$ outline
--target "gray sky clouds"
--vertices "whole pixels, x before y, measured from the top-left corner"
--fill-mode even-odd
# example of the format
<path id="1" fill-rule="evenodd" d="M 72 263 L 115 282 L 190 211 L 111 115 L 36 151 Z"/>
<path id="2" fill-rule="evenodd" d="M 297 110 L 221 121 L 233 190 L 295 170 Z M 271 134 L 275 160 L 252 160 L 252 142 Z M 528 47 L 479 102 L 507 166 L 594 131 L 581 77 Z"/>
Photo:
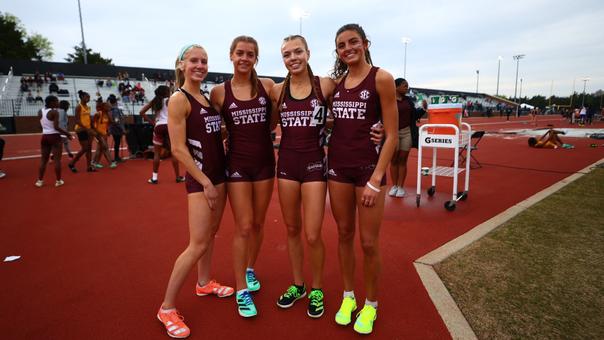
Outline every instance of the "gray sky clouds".
<path id="1" fill-rule="evenodd" d="M 407 51 L 407 78 L 412 86 L 469 91 L 476 91 L 476 70 L 480 70 L 479 91 L 494 94 L 496 89 L 497 57 L 502 56 L 499 94 L 513 96 L 516 64 L 512 59 L 513 54 L 527 54 L 520 62 L 520 76 L 523 80 L 522 93 L 527 95 L 542 94 L 549 97 L 552 82 L 554 95 L 567 95 L 571 93 L 574 79 L 577 92 L 583 91 L 583 77 L 588 76 L 587 92 L 604 89 L 604 28 L 604 3 L 600 1 L 546 1 L 542 0 L 474 1 L 361 1 L 357 0 L 341 1 L 197 1 L 81 0 L 86 46 L 113 60 L 116 65 L 171 68 L 179 50 L 184 45 L 194 42 L 202 44 L 208 52 L 211 72 L 232 72 L 227 50 L 234 36 L 243 34 L 255 37 L 260 44 L 260 61 L 257 67 L 259 74 L 285 76 L 285 70 L 280 58 L 279 47 L 284 36 L 298 33 L 300 23 L 291 17 L 291 8 L 297 6 L 311 13 L 302 23 L 302 32 L 309 42 L 311 53 L 311 64 L 316 74 L 327 75 L 332 66 L 335 33 L 342 24 L 356 22 L 363 26 L 372 43 L 370 50 L 375 64 L 388 70 L 396 77 L 402 76 L 404 48 L 401 39 L 404 35 L 412 39 Z M 52 41 L 55 53 L 53 61 L 62 61 L 81 40 L 76 0 L 2 0 L 0 11 L 16 15 L 30 33 L 38 32 Z"/>

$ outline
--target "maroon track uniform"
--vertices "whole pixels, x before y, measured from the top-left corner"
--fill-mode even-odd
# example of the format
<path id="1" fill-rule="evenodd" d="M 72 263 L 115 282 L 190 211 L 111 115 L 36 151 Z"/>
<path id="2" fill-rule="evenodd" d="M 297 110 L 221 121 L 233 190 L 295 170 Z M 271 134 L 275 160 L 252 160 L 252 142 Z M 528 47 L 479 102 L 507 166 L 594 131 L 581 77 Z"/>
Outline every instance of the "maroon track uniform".
<path id="1" fill-rule="evenodd" d="M 221 134 L 221 116 L 214 108 L 202 104 L 184 90 L 180 89 L 187 97 L 191 106 L 191 110 L 186 122 L 186 144 L 193 159 L 199 169 L 209 178 L 213 185 L 224 183 L 225 179 L 224 173 L 225 165 L 225 158 Z M 186 188 L 188 193 L 203 192 L 203 186 L 199 183 L 187 172 L 186 177 Z"/>
<path id="2" fill-rule="evenodd" d="M 275 161 L 273 147 L 270 135 L 270 100 L 261 82 L 258 80 L 258 95 L 254 98 L 246 101 L 238 100 L 233 93 L 230 80 L 224 82 L 225 94 L 222 110 L 229 136 L 229 140 L 227 156 L 227 181 L 233 182 L 242 181 L 259 181 L 274 177 L 275 171 Z"/>
<path id="3" fill-rule="evenodd" d="M 411 100 L 405 96 L 402 100 L 396 100 L 397 104 L 399 120 L 399 130 L 410 126 L 412 113 L 414 108 L 413 108 Z"/>
<path id="4" fill-rule="evenodd" d="M 288 87 L 283 99 L 280 114 L 280 120 L 282 133 L 277 170 L 277 177 L 297 181 L 301 183 L 315 181 L 326 181 L 324 151 L 321 142 L 323 136 L 326 117 L 326 102 L 322 95 L 319 77 L 314 77 L 316 94 L 312 90 L 308 97 L 300 100 L 292 98 Z"/>
<path id="5" fill-rule="evenodd" d="M 371 127 L 381 120 L 381 110 L 380 99 L 376 87 L 376 75 L 378 68 L 373 66 L 363 82 L 353 88 L 347 90 L 344 85 L 347 75 L 337 85 L 333 95 L 332 111 L 334 118 L 334 125 L 329 144 L 328 161 L 328 175 L 330 180 L 346 183 L 352 183 L 356 186 L 365 186 L 378 162 L 381 146 L 373 143 L 370 138 Z M 382 179 L 382 185 L 385 185 L 385 175 Z"/>

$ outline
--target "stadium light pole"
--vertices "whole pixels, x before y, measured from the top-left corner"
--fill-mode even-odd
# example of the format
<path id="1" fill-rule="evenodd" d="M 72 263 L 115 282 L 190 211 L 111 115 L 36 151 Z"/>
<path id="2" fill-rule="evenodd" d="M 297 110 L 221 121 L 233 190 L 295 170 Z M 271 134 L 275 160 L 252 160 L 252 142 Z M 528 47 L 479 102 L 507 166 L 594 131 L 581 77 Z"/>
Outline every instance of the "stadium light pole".
<path id="1" fill-rule="evenodd" d="M 523 78 L 520 78 L 520 83 L 519 94 L 519 98 L 521 102 L 522 100 L 522 90 Z"/>
<path id="2" fill-rule="evenodd" d="M 78 5 L 80 24 L 81 28 L 82 42 L 83 54 L 84 64 L 87 64 L 87 51 L 84 37 L 83 24 L 81 11 L 80 0 L 78 0 Z"/>
<path id="3" fill-rule="evenodd" d="M 525 56 L 524 54 L 520 54 L 518 55 L 514 55 L 513 58 L 517 62 L 516 73 L 515 87 L 514 96 L 514 102 L 518 101 L 517 100 L 517 91 L 518 79 L 519 63 L 520 59 L 524 58 Z M 520 116 L 519 115 L 519 107 L 517 104 L 516 113 L 516 117 Z"/>
<path id="4" fill-rule="evenodd" d="M 479 85 L 479 70 L 476 70 L 477 79 L 476 88 L 476 93 L 478 93 Z"/>
<path id="5" fill-rule="evenodd" d="M 583 93 L 582 104 L 581 106 L 584 107 L 585 98 L 586 92 L 586 84 L 588 80 L 589 82 L 590 78 L 588 77 L 583 78 L 582 80 L 584 83 Z"/>
<path id="6" fill-rule="evenodd" d="M 308 18 L 311 14 L 307 11 L 306 11 L 299 7 L 293 7 L 291 11 L 293 18 L 299 21 L 299 35 L 302 35 L 302 19 L 304 18 Z"/>
<path id="7" fill-rule="evenodd" d="M 498 66 L 497 79 L 496 96 L 498 96 L 499 87 L 500 75 L 500 70 L 501 60 L 504 59 L 500 56 L 498 56 Z"/>
<path id="8" fill-rule="evenodd" d="M 402 36 L 401 41 L 404 45 L 404 67 L 403 78 L 407 79 L 406 78 L 406 68 L 407 50 L 407 46 L 411 41 L 412 40 L 408 37 L 403 37 Z"/>

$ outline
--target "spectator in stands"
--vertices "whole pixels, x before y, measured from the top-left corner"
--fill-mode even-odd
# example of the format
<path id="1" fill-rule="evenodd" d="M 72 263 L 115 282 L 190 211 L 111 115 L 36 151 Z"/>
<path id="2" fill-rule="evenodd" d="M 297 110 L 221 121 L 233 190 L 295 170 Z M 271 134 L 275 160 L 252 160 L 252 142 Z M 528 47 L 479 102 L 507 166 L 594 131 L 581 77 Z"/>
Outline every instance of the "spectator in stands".
<path id="1" fill-rule="evenodd" d="M 114 162 L 121 162 L 123 161 L 120 156 L 120 147 L 122 138 L 125 133 L 125 126 L 124 122 L 125 118 L 122 110 L 118 106 L 117 99 L 115 95 L 111 94 L 108 98 L 108 101 L 111 106 L 111 123 L 109 127 L 109 132 L 112 136 L 114 141 Z"/>
<path id="2" fill-rule="evenodd" d="M 144 120 L 154 125 L 153 138 L 154 155 L 152 172 L 152 176 L 147 182 L 151 184 L 158 184 L 158 173 L 160 162 L 161 153 L 170 151 L 170 140 L 168 132 L 168 99 L 171 93 L 168 86 L 162 85 L 155 90 L 155 97 L 140 110 L 140 114 Z M 177 183 L 184 181 L 184 177 L 179 175 L 179 161 L 174 157 L 172 157 L 172 163 Z M 150 108 L 155 117 L 154 119 L 146 115 L 146 113 Z"/>
<path id="3" fill-rule="evenodd" d="M 58 72 L 57 75 L 57 80 L 60 81 L 64 81 L 64 73 L 62 72 Z"/>
<path id="4" fill-rule="evenodd" d="M 87 105 L 90 100 L 90 96 L 87 92 L 80 90 L 78 93 L 80 101 L 75 110 L 75 129 L 81 148 L 72 161 L 68 165 L 71 171 L 75 173 L 77 172 L 75 165 L 82 155 L 85 155 L 86 159 L 86 167 L 88 172 L 94 172 L 97 170 L 91 165 L 92 151 L 91 152 L 92 144 L 92 139 L 96 134 L 95 130 L 92 127 L 91 108 Z"/>
<path id="5" fill-rule="evenodd" d="M 413 139 L 411 131 L 412 125 L 416 125 L 418 118 L 417 110 L 414 101 L 407 95 L 409 88 L 408 82 L 402 78 L 395 79 L 396 93 L 399 121 L 398 130 L 398 138 L 397 149 L 393 155 L 390 166 L 390 171 L 393 184 L 388 194 L 393 197 L 405 197 L 404 185 L 407 173 L 407 161 L 410 149 L 413 145 Z M 424 111 L 428 108 L 425 99 L 422 103 L 422 108 Z"/>
<path id="6" fill-rule="evenodd" d="M 49 85 L 49 92 L 52 93 L 58 93 L 59 89 L 58 85 L 54 82 Z"/>
<path id="7" fill-rule="evenodd" d="M 37 96 L 35 98 L 35 102 L 39 102 L 37 101 L 44 103 L 44 99 L 43 99 L 39 90 L 37 92 Z"/>
<path id="8" fill-rule="evenodd" d="M 2 160 L 3 156 L 3 154 L 5 143 L 4 139 L 0 138 L 0 161 Z M 4 178 L 6 175 L 6 173 L 4 171 L 0 170 L 0 179 Z"/>
<path id="9" fill-rule="evenodd" d="M 27 103 L 31 104 L 35 102 L 35 98 L 33 96 L 31 91 L 29 91 L 26 98 Z"/>
<path id="10" fill-rule="evenodd" d="M 114 168 L 117 166 L 117 162 L 111 160 L 108 148 L 107 138 L 109 125 L 111 121 L 111 118 L 109 113 L 111 109 L 111 105 L 102 101 L 100 98 L 96 103 L 96 112 L 93 118 L 93 125 L 96 132 L 95 136 L 97 141 L 97 148 L 93 164 L 97 169 L 103 168 L 103 166 L 100 162 L 101 157 L 105 156 L 110 168 Z"/>
<path id="11" fill-rule="evenodd" d="M 68 131 L 68 115 L 67 113 L 70 106 L 69 101 L 61 100 L 59 103 L 59 111 L 58 109 L 59 117 L 59 125 L 63 130 Z M 66 150 L 70 158 L 73 158 L 74 156 L 70 149 L 69 143 L 69 139 L 66 135 L 61 135 L 64 150 Z"/>
<path id="12" fill-rule="evenodd" d="M 29 87 L 26 82 L 25 80 L 24 82 L 22 77 L 22 81 L 20 87 L 20 91 L 22 92 L 26 92 L 30 91 L 29 88 Z"/>
<path id="13" fill-rule="evenodd" d="M 34 185 L 41 188 L 44 184 L 43 179 L 51 151 L 54 158 L 55 174 L 56 178 L 55 187 L 63 186 L 64 182 L 61 176 L 61 160 L 62 152 L 61 133 L 71 139 L 72 137 L 69 132 L 63 129 L 59 125 L 59 114 L 57 110 L 59 105 L 59 101 L 57 97 L 52 95 L 45 98 L 45 108 L 40 110 L 38 114 L 42 128 L 41 151 L 41 160 L 38 174 L 38 178 Z"/>

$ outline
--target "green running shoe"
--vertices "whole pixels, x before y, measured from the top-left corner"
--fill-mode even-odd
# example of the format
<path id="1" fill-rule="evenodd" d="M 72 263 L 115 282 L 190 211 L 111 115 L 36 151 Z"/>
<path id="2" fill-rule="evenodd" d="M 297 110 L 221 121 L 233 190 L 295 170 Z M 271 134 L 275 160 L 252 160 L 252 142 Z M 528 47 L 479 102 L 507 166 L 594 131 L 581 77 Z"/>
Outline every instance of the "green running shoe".
<path id="1" fill-rule="evenodd" d="M 335 319 L 336 323 L 343 326 L 348 325 L 351 321 L 351 316 L 352 312 L 356 310 L 357 307 L 355 298 L 349 297 L 345 297 L 342 302 L 341 306 L 339 310 L 336 314 Z"/>
<path id="2" fill-rule="evenodd" d="M 357 314 L 357 318 L 354 325 L 354 330 L 361 334 L 370 334 L 373 329 L 373 324 L 377 317 L 377 310 L 373 307 L 369 305 L 365 305 L 363 309 Z"/>
<path id="3" fill-rule="evenodd" d="M 304 284 L 301 288 L 296 287 L 295 285 L 291 285 L 284 294 L 280 296 L 278 300 L 277 305 L 282 308 L 289 308 L 298 300 L 306 296 L 306 292 Z"/>
<path id="4" fill-rule="evenodd" d="M 307 312 L 308 316 L 314 318 L 318 318 L 322 316 L 324 312 L 324 307 L 323 303 L 324 297 L 323 293 L 321 289 L 312 289 L 309 295 L 309 303 Z"/>
<path id="5" fill-rule="evenodd" d="M 246 270 L 246 279 L 247 287 L 250 292 L 254 292 L 259 290 L 260 288 L 260 283 L 257 278 L 254 271 L 248 270 Z"/>
<path id="6" fill-rule="evenodd" d="M 241 293 L 237 293 L 236 299 L 238 306 L 238 310 L 239 314 L 243 317 L 252 317 L 257 315 L 257 311 L 252 299 L 251 295 L 248 290 Z"/>

